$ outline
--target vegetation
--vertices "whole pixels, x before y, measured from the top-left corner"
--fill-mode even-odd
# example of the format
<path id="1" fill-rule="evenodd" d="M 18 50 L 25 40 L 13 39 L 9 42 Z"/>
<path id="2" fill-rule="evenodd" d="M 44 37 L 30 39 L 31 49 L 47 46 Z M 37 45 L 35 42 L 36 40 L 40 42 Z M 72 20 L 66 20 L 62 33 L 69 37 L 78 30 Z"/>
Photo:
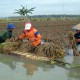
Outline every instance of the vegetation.
<path id="1" fill-rule="evenodd" d="M 33 10 L 34 12 L 35 7 L 28 9 L 27 10 L 27 6 L 25 7 L 21 5 L 22 8 L 18 10 L 15 10 L 15 13 L 20 14 L 24 19 L 26 17 L 27 18 L 29 12 L 31 15 Z"/>

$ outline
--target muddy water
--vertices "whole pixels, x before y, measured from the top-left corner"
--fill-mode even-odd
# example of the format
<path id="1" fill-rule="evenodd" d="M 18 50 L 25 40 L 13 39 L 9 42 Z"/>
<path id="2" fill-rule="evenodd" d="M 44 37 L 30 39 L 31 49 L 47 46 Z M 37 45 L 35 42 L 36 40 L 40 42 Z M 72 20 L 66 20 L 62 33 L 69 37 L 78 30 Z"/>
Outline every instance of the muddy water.
<path id="1" fill-rule="evenodd" d="M 0 53 L 0 80 L 80 80 L 80 67 L 78 66 L 71 67 L 71 66 L 67 64 L 68 65 L 61 65 L 63 64 L 57 65 L 59 64 L 53 65 L 51 65 L 47 63 L 43 62 L 28 60 L 26 60 L 20 57 L 8 55 L 1 55 Z M 63 59 L 64 61 L 69 63 L 72 64 L 80 65 L 80 57 L 66 56 L 68 57 L 64 57 Z"/>

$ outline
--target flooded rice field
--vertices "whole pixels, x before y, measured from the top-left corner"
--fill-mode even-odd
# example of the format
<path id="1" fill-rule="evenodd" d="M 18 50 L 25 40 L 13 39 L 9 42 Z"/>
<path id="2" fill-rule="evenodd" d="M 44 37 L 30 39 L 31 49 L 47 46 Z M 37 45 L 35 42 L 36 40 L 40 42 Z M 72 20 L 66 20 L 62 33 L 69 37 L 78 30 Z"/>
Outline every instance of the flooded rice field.
<path id="1" fill-rule="evenodd" d="M 80 80 L 80 57 L 74 57 L 71 55 L 67 56 L 63 58 L 65 62 L 72 64 L 70 65 L 67 64 L 66 66 L 64 65 L 54 64 L 56 65 L 52 64 L 49 64 L 44 62 L 34 61 L 27 59 L 27 60 L 17 56 L 8 55 L 0 54 L 0 80 Z M 73 65 L 72 67 L 70 66 Z"/>
<path id="2" fill-rule="evenodd" d="M 60 64 L 62 63 L 51 64 L 43 62 L 28 60 L 30 59 L 24 59 L 20 57 L 16 56 L 0 54 L 0 80 L 80 80 L 80 56 L 78 57 L 73 57 L 73 52 L 72 50 L 68 50 L 69 53 L 70 51 L 70 55 L 67 56 L 62 59 L 65 62 L 70 64 Z M 71 19 L 64 19 L 66 20 L 62 19 L 56 20 L 57 19 L 53 20 L 38 20 L 40 21 L 36 20 L 37 21 L 33 20 L 31 21 L 34 27 L 38 29 L 38 30 L 42 36 L 42 40 L 45 40 L 41 42 L 43 43 L 41 44 L 43 44 L 44 41 L 47 42 L 50 44 L 48 48 L 48 50 L 46 46 L 46 50 L 50 51 L 50 52 L 54 53 L 57 44 L 60 49 L 64 49 L 67 44 L 68 46 L 69 40 L 67 36 L 70 31 L 71 27 L 79 23 L 80 23 L 80 19 L 73 19 L 69 18 Z M 22 21 L 18 22 L 14 21 L 15 22 L 11 21 L 15 24 L 16 27 L 13 33 L 14 33 L 16 39 L 16 37 L 17 37 L 23 32 L 24 26 L 25 21 Z M 6 21 L 6 23 L 4 22 L 0 22 L 0 31 L 4 29 L 5 27 L 6 29 L 6 27 L 9 22 Z M 26 50 L 24 49 L 26 44 L 24 43 L 27 41 L 23 40 L 24 44 L 20 47 L 20 51 Z M 12 47 L 8 45 L 7 49 L 11 48 Z M 26 48 L 30 47 L 31 46 L 27 46 Z M 40 48 L 42 50 L 43 50 L 41 46 Z M 54 52 L 53 51 L 53 46 L 54 48 Z M 60 52 L 59 49 L 58 52 Z M 54 43 L 53 45 L 51 44 Z M 43 48 L 45 47 L 44 45 Z M 39 50 L 38 52 L 40 52 Z M 41 53 L 40 55 L 42 55 Z M 1 49 L 2 51 L 2 48 Z"/>

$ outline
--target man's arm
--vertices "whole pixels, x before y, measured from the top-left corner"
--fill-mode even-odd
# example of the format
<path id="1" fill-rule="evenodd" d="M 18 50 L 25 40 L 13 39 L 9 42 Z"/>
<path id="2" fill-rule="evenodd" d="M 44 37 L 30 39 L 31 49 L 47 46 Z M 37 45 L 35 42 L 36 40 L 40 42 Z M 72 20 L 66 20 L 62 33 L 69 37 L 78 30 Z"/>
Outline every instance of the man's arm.
<path id="1" fill-rule="evenodd" d="M 36 39 L 35 40 L 41 39 L 41 36 L 39 32 L 37 32 L 35 33 Z"/>

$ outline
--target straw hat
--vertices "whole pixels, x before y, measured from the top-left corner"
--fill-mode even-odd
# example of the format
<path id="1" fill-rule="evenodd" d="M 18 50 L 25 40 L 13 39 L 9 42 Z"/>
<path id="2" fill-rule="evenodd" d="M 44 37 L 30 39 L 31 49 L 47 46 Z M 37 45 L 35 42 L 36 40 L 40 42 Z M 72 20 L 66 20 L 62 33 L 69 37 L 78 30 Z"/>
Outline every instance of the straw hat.
<path id="1" fill-rule="evenodd" d="M 74 30 L 80 30 L 80 24 L 78 24 L 74 26 L 71 28 Z"/>

